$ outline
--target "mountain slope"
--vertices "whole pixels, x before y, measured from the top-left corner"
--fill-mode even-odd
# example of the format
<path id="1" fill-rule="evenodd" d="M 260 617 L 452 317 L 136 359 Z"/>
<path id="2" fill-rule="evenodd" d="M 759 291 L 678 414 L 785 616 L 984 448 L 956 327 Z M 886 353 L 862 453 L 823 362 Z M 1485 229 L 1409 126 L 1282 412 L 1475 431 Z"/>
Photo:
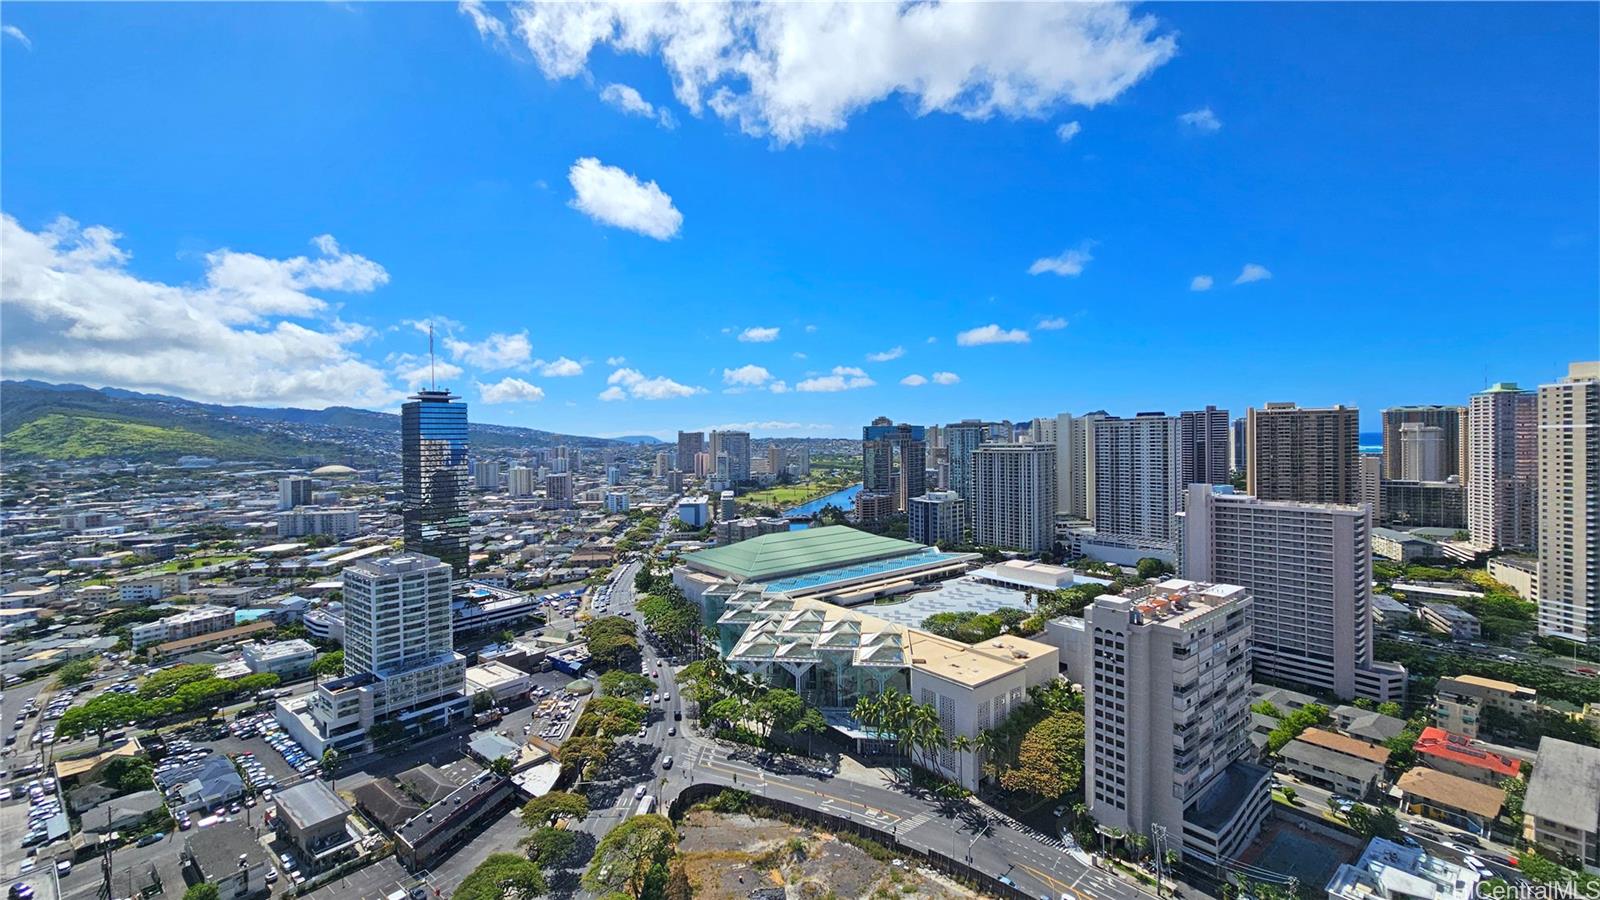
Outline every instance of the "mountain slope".
<path id="1" fill-rule="evenodd" d="M 27 381 L 0 381 L 0 451 L 18 458 L 76 460 L 108 457 L 167 461 L 188 454 L 234 459 L 276 459 L 312 455 L 340 461 L 370 463 L 391 459 L 399 451 L 399 416 L 345 407 L 319 410 L 225 406 L 111 388 L 101 389 Z M 594 448 L 621 442 L 506 426 L 470 424 L 469 439 L 475 448 L 492 449 L 564 444 Z"/>

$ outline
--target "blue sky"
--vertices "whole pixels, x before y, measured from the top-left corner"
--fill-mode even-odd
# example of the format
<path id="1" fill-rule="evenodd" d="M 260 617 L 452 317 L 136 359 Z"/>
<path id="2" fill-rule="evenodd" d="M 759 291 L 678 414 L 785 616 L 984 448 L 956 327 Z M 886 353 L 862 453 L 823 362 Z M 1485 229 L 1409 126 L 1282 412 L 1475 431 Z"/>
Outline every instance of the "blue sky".
<path id="1" fill-rule="evenodd" d="M 291 4 L 9 5 L 0 42 L 4 270 L 0 364 L 6 376 L 124 386 L 231 403 L 390 408 L 413 380 L 427 341 L 415 323 L 435 321 L 447 383 L 472 403 L 474 419 L 589 434 L 670 433 L 673 429 L 744 424 L 763 434 L 847 435 L 878 414 L 913 422 L 1226 405 L 1236 413 L 1267 400 L 1359 404 L 1368 428 L 1387 404 L 1461 402 L 1488 380 L 1554 381 L 1571 361 L 1600 355 L 1600 135 L 1595 5 L 1199 4 L 1099 8 L 1031 6 L 745 10 L 587 7 Z"/>

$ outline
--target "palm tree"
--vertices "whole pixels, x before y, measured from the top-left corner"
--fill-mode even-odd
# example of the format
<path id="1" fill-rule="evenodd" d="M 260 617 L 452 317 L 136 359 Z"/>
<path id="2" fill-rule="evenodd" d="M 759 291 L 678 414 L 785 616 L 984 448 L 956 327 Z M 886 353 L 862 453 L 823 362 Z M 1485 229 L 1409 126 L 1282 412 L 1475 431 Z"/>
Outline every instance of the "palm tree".
<path id="1" fill-rule="evenodd" d="M 981 729 L 972 743 L 977 751 L 980 783 L 986 771 L 990 768 L 994 752 L 997 747 L 997 738 L 993 729 Z"/>
<path id="2" fill-rule="evenodd" d="M 964 789 L 965 754 L 975 746 L 973 739 L 964 734 L 959 734 L 949 740 L 949 747 L 958 754 L 958 760 L 960 768 L 960 780 Z"/>

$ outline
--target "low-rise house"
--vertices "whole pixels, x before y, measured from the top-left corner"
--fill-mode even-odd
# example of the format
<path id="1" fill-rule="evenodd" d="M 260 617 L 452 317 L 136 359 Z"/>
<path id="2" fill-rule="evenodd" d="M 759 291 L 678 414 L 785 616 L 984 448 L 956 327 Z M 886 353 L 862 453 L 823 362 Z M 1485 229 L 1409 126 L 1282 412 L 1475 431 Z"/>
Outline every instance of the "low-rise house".
<path id="1" fill-rule="evenodd" d="M 1401 795 L 1400 807 L 1403 811 L 1446 823 L 1476 834 L 1488 834 L 1505 801 L 1505 792 L 1499 788 L 1425 767 L 1416 767 L 1403 774 L 1395 785 Z"/>
<path id="2" fill-rule="evenodd" d="M 1371 531 L 1371 547 L 1374 555 L 1401 562 L 1410 562 L 1415 560 L 1436 558 L 1442 555 L 1437 545 L 1433 542 L 1414 534 L 1382 527 L 1373 527 Z"/>
<path id="3" fill-rule="evenodd" d="M 154 790 L 145 790 L 106 800 L 81 812 L 80 819 L 81 830 L 95 834 L 108 834 L 112 832 L 133 829 L 164 810 L 165 804 L 161 794 Z"/>
<path id="4" fill-rule="evenodd" d="M 292 639 L 283 641 L 267 642 L 249 642 L 242 647 L 242 659 L 252 672 L 258 674 L 274 674 L 286 678 L 306 673 L 315 657 L 315 650 L 309 642 L 301 639 Z"/>
<path id="5" fill-rule="evenodd" d="M 1449 603 L 1425 603 L 1417 609 L 1417 618 L 1433 631 L 1447 635 L 1453 640 L 1460 641 L 1476 640 L 1480 635 L 1480 627 L 1478 619 L 1466 610 Z"/>
<path id="6" fill-rule="evenodd" d="M 188 833 L 181 856 L 187 881 L 211 883 L 218 888 L 218 900 L 250 900 L 267 896 L 270 888 L 266 880 L 268 866 L 264 851 L 253 830 L 242 822 L 228 821 Z"/>
<path id="7" fill-rule="evenodd" d="M 395 832 L 395 854 L 404 864 L 413 869 L 432 866 L 449 854 L 456 846 L 479 831 L 481 827 L 518 798 L 512 780 L 488 772 L 484 772 L 398 827 Z"/>
<path id="8" fill-rule="evenodd" d="M 1405 846 L 1382 838 L 1373 838 L 1355 863 L 1341 865 L 1325 888 L 1328 900 L 1474 900 L 1480 875 L 1474 870 L 1428 854 L 1424 850 Z"/>
<path id="9" fill-rule="evenodd" d="M 1600 868 L 1600 749 L 1543 736 L 1524 800 L 1524 839 L 1543 850 L 1577 858 L 1589 869 Z"/>
<path id="10" fill-rule="evenodd" d="M 1426 767 L 1491 786 L 1497 785 L 1506 778 L 1519 776 L 1522 764 L 1519 760 L 1474 746 L 1470 739 L 1462 735 L 1450 733 L 1441 728 L 1431 726 L 1424 729 L 1413 746 L 1421 763 Z"/>
<path id="11" fill-rule="evenodd" d="M 1508 682 L 1470 675 L 1439 678 L 1437 682 L 1433 710 L 1435 720 L 1442 729 L 1474 739 L 1478 737 L 1486 710 L 1492 710 L 1511 718 L 1526 718 L 1538 710 L 1538 696 L 1535 690 Z"/>
<path id="12" fill-rule="evenodd" d="M 1324 729 L 1310 728 L 1279 750 L 1279 756 L 1290 774 L 1304 781 L 1323 786 L 1347 797 L 1359 799 L 1376 794 L 1389 756 L 1388 749 Z"/>
<path id="13" fill-rule="evenodd" d="M 355 838 L 346 825 L 352 809 L 321 779 L 310 779 L 276 793 L 273 800 L 277 812 L 275 828 L 280 837 L 294 848 L 294 855 L 302 865 L 302 872 L 320 872 L 355 853 Z"/>
<path id="14" fill-rule="evenodd" d="M 1393 738 L 1405 729 L 1406 721 L 1401 718 L 1380 713 L 1351 705 L 1341 705 L 1334 708 L 1331 712 L 1335 727 L 1341 732 L 1369 742 L 1380 743 Z"/>

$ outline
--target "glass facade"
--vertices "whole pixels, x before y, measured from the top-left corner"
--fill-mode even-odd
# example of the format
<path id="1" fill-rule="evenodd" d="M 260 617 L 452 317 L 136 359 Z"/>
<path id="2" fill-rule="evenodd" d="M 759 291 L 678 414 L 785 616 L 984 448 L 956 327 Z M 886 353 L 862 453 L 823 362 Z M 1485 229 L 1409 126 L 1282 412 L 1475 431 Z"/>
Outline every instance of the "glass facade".
<path id="1" fill-rule="evenodd" d="M 402 451 L 404 544 L 407 551 L 427 554 L 451 565 L 458 578 L 467 574 L 469 529 L 466 500 L 469 488 L 467 405 L 447 391 L 419 390 L 402 408 Z"/>

